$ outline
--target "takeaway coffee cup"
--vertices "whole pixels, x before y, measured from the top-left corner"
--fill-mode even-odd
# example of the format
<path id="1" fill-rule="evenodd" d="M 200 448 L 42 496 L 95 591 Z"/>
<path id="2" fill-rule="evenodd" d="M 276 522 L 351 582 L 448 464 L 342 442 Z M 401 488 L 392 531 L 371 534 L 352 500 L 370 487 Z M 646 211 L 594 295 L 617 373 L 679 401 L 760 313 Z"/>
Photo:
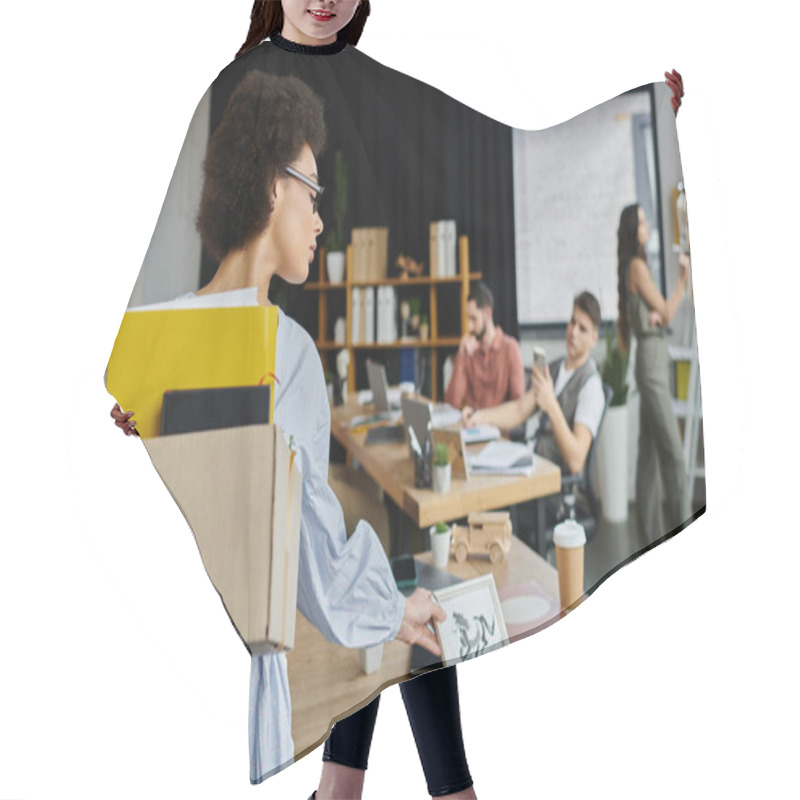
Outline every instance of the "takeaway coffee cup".
<path id="1" fill-rule="evenodd" d="M 578 602 L 583 594 L 584 566 L 584 548 L 586 541 L 586 536 L 583 527 L 574 520 L 566 520 L 555 527 L 554 534 L 554 540 L 559 584 L 560 600 L 562 608 L 567 608 Z"/>

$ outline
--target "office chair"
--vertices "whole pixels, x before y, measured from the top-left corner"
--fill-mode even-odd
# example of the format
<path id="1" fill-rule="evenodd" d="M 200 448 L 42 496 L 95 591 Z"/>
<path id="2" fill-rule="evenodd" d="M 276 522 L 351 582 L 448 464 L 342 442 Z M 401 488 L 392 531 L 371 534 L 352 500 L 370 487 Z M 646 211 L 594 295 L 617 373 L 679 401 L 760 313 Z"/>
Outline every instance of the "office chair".
<path id="1" fill-rule="evenodd" d="M 553 545 L 553 532 L 556 524 L 571 516 L 584 528 L 588 541 L 596 534 L 598 526 L 599 506 L 592 487 L 592 477 L 594 468 L 595 446 L 601 431 L 606 411 L 609 406 L 613 393 L 612 387 L 603 382 L 605 403 L 598 427 L 597 436 L 593 437 L 586 459 L 583 471 L 577 475 L 561 474 L 561 509 L 554 514 L 551 508 L 549 516 L 546 510 L 546 505 L 552 505 L 552 498 L 543 498 L 511 508 L 514 531 L 519 535 L 521 521 L 525 523 L 526 528 L 535 530 L 535 535 L 530 543 L 542 557 L 546 557 L 549 550 Z"/>

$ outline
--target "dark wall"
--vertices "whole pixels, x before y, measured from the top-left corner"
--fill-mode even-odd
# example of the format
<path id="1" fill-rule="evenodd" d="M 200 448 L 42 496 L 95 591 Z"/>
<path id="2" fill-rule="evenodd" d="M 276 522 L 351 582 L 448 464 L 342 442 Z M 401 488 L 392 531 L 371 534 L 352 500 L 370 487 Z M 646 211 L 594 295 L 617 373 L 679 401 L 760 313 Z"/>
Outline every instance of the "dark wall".
<path id="1" fill-rule="evenodd" d="M 380 64 L 351 47 L 336 55 L 316 56 L 286 52 L 267 42 L 226 67 L 214 84 L 212 93 L 211 134 L 216 129 L 233 89 L 250 68 L 278 75 L 292 74 L 304 81 L 325 100 L 328 146 L 319 159 L 320 182 L 328 189 L 321 206 L 322 219 L 331 213 L 333 152 L 342 149 L 350 172 L 350 198 L 345 230 L 362 226 L 385 226 L 389 228 L 389 265 L 402 252 L 428 264 L 429 222 L 439 219 L 456 219 L 458 235 L 469 235 L 471 270 L 482 271 L 496 298 L 495 318 L 507 332 L 517 336 L 517 314 L 514 272 L 513 170 L 511 129 L 459 103 L 435 89 Z M 316 294 L 275 281 L 275 289 L 288 312 L 316 335 Z M 457 327 L 458 303 L 440 304 L 444 327 Z M 209 280 L 218 266 L 204 254 L 202 282 Z"/>

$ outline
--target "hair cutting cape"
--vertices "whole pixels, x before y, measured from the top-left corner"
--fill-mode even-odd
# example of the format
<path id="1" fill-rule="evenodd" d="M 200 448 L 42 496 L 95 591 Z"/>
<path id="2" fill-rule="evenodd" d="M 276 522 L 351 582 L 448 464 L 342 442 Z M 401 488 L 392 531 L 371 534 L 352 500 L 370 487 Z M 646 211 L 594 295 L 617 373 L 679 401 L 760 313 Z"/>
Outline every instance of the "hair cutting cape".
<path id="1" fill-rule="evenodd" d="M 654 320 L 644 300 L 626 291 L 627 263 L 619 271 L 623 208 L 638 204 L 650 227 L 645 259 L 656 286 L 668 297 L 679 275 L 679 253 L 688 249 L 685 204 L 674 117 L 665 85 L 641 86 L 546 131 L 513 130 L 348 46 L 320 55 L 266 40 L 224 69 L 198 105 L 108 367 L 108 388 L 124 408 L 135 411 L 145 446 L 197 539 L 205 568 L 232 622 L 231 647 L 244 642 L 251 656 L 250 731 L 251 780 L 257 783 L 322 743 L 334 722 L 363 705 L 386 686 L 443 662 L 396 640 L 406 604 L 389 565 L 391 556 L 415 553 L 418 584 L 436 590 L 449 617 L 437 630 L 448 664 L 483 654 L 544 628 L 564 614 L 556 570 L 534 552 L 548 553 L 553 527 L 574 503 L 577 520 L 590 535 L 583 598 L 621 565 L 683 528 L 705 509 L 695 324 L 690 291 L 671 320 Z M 405 440 L 365 445 L 366 429 L 347 428 L 344 419 L 373 412 L 357 405 L 358 393 L 367 389 L 367 359 L 385 365 L 389 386 L 410 380 L 422 396 L 441 403 L 467 326 L 465 307 L 470 287 L 480 279 L 494 293 L 494 322 L 520 342 L 524 364 L 533 365 L 533 346 L 544 348 L 554 381 L 563 365 L 566 327 L 576 296 L 587 291 L 597 299 L 610 336 L 601 333 L 582 376 L 602 395 L 599 416 L 567 380 L 561 399 L 569 425 L 583 424 L 598 435 L 576 487 L 561 479 L 558 448 L 517 475 L 463 475 L 459 437 L 451 438 L 451 493 L 414 488 L 414 464 Z M 271 310 L 257 305 L 256 288 L 198 296 L 193 293 L 213 277 L 220 261 L 196 227 L 207 149 L 239 84 L 254 70 L 274 82 L 293 75 L 323 101 L 327 143 L 317 159 L 324 229 L 305 285 L 291 286 L 274 277 L 270 286 Z M 428 527 L 437 520 L 456 524 L 448 570 L 431 568 Z M 515 432 L 538 453 L 553 426 L 538 413 Z M 261 119 L 294 112 L 277 104 L 236 133 L 247 143 L 263 135 Z M 629 318 L 630 350 L 620 351 L 613 323 L 621 312 Z M 469 512 L 508 511 L 513 539 L 503 516 L 466 519 Z M 346 267 L 338 276 L 330 252 L 347 250 Z M 468 545 L 466 562 L 455 560 L 458 536 Z M 362 458 L 344 459 L 356 442 Z M 519 102 L 532 102 L 521 82 Z"/>

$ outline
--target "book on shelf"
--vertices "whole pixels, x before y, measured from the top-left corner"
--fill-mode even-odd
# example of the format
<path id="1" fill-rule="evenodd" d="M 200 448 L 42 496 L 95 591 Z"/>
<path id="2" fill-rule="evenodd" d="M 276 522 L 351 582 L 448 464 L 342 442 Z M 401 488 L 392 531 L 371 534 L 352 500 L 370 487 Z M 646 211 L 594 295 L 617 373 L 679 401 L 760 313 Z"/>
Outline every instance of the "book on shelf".
<path id="1" fill-rule="evenodd" d="M 365 244 L 364 229 L 354 228 L 352 232 L 353 263 L 352 276 L 353 282 L 360 282 L 364 280 L 365 248 Z"/>
<path id="2" fill-rule="evenodd" d="M 387 276 L 388 260 L 388 227 L 362 227 L 352 229 L 353 259 L 353 282 L 360 282 L 385 280 Z"/>
<path id="3" fill-rule="evenodd" d="M 361 319 L 361 287 L 353 287 L 351 291 L 352 292 L 351 313 L 351 343 L 356 344 L 360 343 Z"/>
<path id="4" fill-rule="evenodd" d="M 369 255 L 368 268 L 369 280 L 380 281 L 385 280 L 388 275 L 388 228 L 384 227 L 369 228 L 370 232 L 369 240 L 371 244 Z"/>
<path id="5" fill-rule="evenodd" d="M 430 269 L 430 277 L 437 278 L 455 277 L 457 273 L 457 245 L 456 220 L 439 220 L 431 222 L 429 227 L 430 239 L 429 251 Z"/>
<path id="6" fill-rule="evenodd" d="M 440 234 L 444 242 L 444 261 L 445 265 L 444 274 L 445 277 L 455 277 L 457 274 L 457 245 L 456 224 L 456 220 L 445 220 L 440 223 L 441 227 Z"/>
<path id="7" fill-rule="evenodd" d="M 372 345 L 375 341 L 375 287 L 369 286 L 364 288 L 363 292 L 364 302 L 364 336 L 363 343 Z"/>
<path id="8" fill-rule="evenodd" d="M 439 225 L 438 221 L 432 221 L 429 226 L 429 250 L 430 272 L 430 277 L 435 278 L 439 277 L 440 268 L 439 265 Z"/>
<path id="9" fill-rule="evenodd" d="M 397 337 L 396 315 L 397 299 L 395 287 L 391 286 L 378 286 L 377 291 L 376 307 L 377 313 L 377 342 L 383 344 L 396 342 Z"/>

